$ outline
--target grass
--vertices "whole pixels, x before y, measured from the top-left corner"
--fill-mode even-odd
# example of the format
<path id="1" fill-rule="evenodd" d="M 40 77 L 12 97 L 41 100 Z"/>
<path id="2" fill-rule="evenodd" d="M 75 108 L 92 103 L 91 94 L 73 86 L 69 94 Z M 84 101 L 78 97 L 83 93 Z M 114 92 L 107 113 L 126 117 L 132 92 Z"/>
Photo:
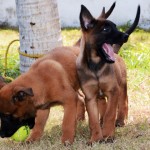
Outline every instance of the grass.
<path id="1" fill-rule="evenodd" d="M 0 40 L 1 38 L 0 43 L 0 74 L 2 75 L 4 73 L 5 67 L 5 56 L 7 47 L 11 41 L 16 40 L 14 39 L 19 39 L 19 34 L 17 30 L 5 29 L 0 29 Z M 13 43 L 10 47 L 10 48 L 8 52 L 7 66 L 8 68 L 6 74 L 7 72 L 7 76 L 9 76 L 13 78 L 15 78 L 20 74 L 19 69 L 19 56 L 18 52 L 19 42 L 17 42 Z"/>
<path id="2" fill-rule="evenodd" d="M 86 117 L 86 121 L 77 123 L 78 125 L 74 144 L 72 146 L 66 147 L 63 146 L 60 141 L 61 130 L 61 126 L 63 115 L 63 110 L 60 106 L 51 108 L 50 118 L 47 123 L 44 134 L 40 142 L 36 142 L 33 144 L 23 144 L 17 143 L 9 139 L 0 139 L 0 144 L 1 150 L 8 150 L 12 149 L 19 150 L 23 149 L 26 150 L 45 150 L 49 149 L 58 150 L 81 150 L 79 149 L 86 150 L 123 150 L 148 150 L 150 146 L 150 60 L 150 32 L 139 29 L 137 29 L 131 36 L 126 44 L 124 44 L 119 54 L 123 57 L 125 61 L 127 66 L 128 78 L 128 84 L 129 106 L 129 114 L 128 123 L 125 127 L 116 129 L 116 134 L 115 142 L 107 144 L 102 143 L 102 144 L 95 143 L 93 147 L 86 146 L 86 143 L 89 138 L 89 132 L 87 114 Z M 0 32 L 0 73 L 2 74 L 4 71 L 4 57 L 7 46 L 12 40 L 20 38 L 17 30 L 1 29 Z M 16 78 L 19 74 L 19 58 L 17 50 L 19 43 L 15 43 L 11 46 L 8 57 L 8 64 L 7 75 L 11 77 Z M 80 32 L 79 29 L 63 29 L 62 32 L 64 46 L 65 45 L 69 46 L 74 44 L 80 36 Z M 121 27 L 121 30 L 124 30 L 124 27 Z"/>

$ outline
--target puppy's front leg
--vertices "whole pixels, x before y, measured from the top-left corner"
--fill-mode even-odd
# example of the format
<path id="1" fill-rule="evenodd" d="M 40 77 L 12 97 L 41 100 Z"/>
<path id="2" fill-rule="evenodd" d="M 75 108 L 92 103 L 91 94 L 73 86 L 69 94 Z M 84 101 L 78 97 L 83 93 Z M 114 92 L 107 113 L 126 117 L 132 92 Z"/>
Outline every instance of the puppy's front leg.
<path id="1" fill-rule="evenodd" d="M 105 93 L 107 94 L 108 102 L 107 108 L 103 119 L 103 129 L 102 127 L 103 137 L 104 137 L 106 141 L 113 141 L 114 137 L 115 129 L 115 122 L 117 110 L 118 102 L 119 92 L 118 94 L 118 89 L 116 89 L 112 91 Z"/>
<path id="2" fill-rule="evenodd" d="M 101 128 L 103 124 L 103 120 L 107 107 L 107 102 L 105 98 L 106 97 L 102 97 L 98 99 L 98 108 L 100 116 L 100 122 Z"/>
<path id="3" fill-rule="evenodd" d="M 99 123 L 99 117 L 98 110 L 98 106 L 97 102 L 96 97 L 94 98 L 89 100 L 85 100 L 87 101 L 85 102 L 89 118 L 89 123 L 91 135 L 91 137 L 90 141 L 86 144 L 90 145 L 94 142 L 97 142 L 102 140 L 103 138 L 101 129 Z"/>
<path id="4" fill-rule="evenodd" d="M 35 120 L 35 124 L 29 137 L 26 141 L 28 142 L 32 142 L 37 140 L 41 140 L 40 139 L 43 133 L 45 125 L 49 115 L 50 109 L 47 109 L 43 110 L 38 110 L 36 116 Z"/>

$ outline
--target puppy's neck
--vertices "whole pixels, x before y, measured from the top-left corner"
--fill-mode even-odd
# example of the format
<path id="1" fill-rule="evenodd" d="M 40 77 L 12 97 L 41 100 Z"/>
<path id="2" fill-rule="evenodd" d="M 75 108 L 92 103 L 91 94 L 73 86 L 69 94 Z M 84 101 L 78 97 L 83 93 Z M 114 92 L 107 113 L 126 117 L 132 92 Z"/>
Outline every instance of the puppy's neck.
<path id="1" fill-rule="evenodd" d="M 88 42 L 86 42 L 86 37 L 83 35 L 82 35 L 80 47 L 80 53 L 78 59 L 79 59 L 81 64 L 86 67 L 90 69 L 90 70 L 96 72 L 94 71 L 98 71 L 104 64 L 104 62 L 101 58 L 97 52 L 97 50 Z"/>

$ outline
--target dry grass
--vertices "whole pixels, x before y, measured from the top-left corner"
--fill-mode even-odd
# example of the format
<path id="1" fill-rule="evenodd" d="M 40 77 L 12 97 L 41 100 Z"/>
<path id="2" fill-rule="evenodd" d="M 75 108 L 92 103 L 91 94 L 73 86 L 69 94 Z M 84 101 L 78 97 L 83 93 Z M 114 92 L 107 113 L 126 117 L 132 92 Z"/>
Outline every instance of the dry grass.
<path id="1" fill-rule="evenodd" d="M 71 146 L 65 147 L 61 144 L 60 140 L 61 132 L 61 126 L 63 115 L 63 110 L 60 106 L 54 107 L 51 110 L 49 119 L 46 126 L 44 134 L 41 141 L 30 144 L 23 144 L 17 143 L 9 139 L 0 139 L 0 149 L 3 150 L 41 150 L 41 149 L 45 150 L 49 149 L 56 150 L 92 150 L 100 150 L 98 149 L 105 150 L 150 150 L 150 69 L 150 63 L 149 65 L 150 53 L 149 49 L 150 47 L 150 33 L 140 30 L 132 35 L 127 44 L 123 46 L 122 50 L 120 54 L 124 57 L 128 70 L 128 84 L 129 106 L 129 112 L 128 123 L 125 127 L 116 129 L 116 135 L 114 143 L 106 143 L 108 144 L 102 143 L 103 144 L 96 143 L 91 147 L 87 146 L 86 143 L 89 138 L 89 134 L 88 121 L 87 114 L 86 117 L 86 121 L 77 123 L 78 125 L 74 144 Z M 18 32 L 9 30 L 0 30 L 0 50 L 3 50 L 3 51 L 0 51 L 1 58 L 3 58 L 4 54 L 4 50 L 8 44 L 11 40 L 18 38 Z M 78 38 L 79 38 L 80 34 L 79 30 L 75 29 L 63 29 L 62 33 L 64 41 L 64 45 L 73 45 Z M 1 59 L 0 64 L 1 68 L 3 68 L 3 59 Z M 11 59 L 11 55 L 9 58 Z M 69 125 L 69 119 L 68 122 Z"/>

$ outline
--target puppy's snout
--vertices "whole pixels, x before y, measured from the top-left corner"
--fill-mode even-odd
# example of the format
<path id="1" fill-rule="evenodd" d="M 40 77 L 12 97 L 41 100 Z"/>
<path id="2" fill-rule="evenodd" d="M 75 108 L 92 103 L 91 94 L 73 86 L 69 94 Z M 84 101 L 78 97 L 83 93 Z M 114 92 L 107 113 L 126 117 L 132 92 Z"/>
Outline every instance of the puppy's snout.
<path id="1" fill-rule="evenodd" d="M 3 138 L 5 137 L 5 134 L 2 132 L 0 132 L 0 137 Z"/>
<path id="2" fill-rule="evenodd" d="M 122 37 L 123 41 L 126 42 L 127 42 L 129 35 L 126 33 L 124 33 Z"/>

